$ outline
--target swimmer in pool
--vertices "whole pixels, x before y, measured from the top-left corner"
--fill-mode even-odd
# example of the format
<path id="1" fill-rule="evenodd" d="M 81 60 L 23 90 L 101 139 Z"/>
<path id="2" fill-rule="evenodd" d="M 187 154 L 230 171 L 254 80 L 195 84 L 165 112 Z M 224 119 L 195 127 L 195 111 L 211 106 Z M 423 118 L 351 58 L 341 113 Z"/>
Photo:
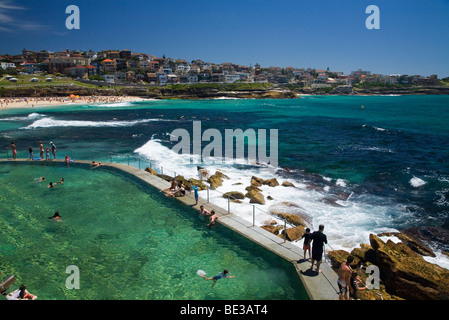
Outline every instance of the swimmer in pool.
<path id="1" fill-rule="evenodd" d="M 222 278 L 233 278 L 236 276 L 232 276 L 228 275 L 229 271 L 225 269 L 224 271 L 216 276 L 212 277 L 209 278 L 204 275 L 199 274 L 199 276 L 200 276 L 206 280 L 213 280 L 213 282 L 212 286 L 214 286 L 217 280 L 221 279 Z"/>
<path id="2" fill-rule="evenodd" d="M 210 219 L 208 224 L 207 227 L 214 228 L 219 217 L 216 214 L 214 210 L 213 209 L 210 213 L 209 219 Z"/>
<path id="3" fill-rule="evenodd" d="M 55 212 L 55 214 L 51 217 L 47 218 L 50 219 L 58 221 L 63 221 L 61 220 L 62 218 L 59 213 L 60 212 Z"/>

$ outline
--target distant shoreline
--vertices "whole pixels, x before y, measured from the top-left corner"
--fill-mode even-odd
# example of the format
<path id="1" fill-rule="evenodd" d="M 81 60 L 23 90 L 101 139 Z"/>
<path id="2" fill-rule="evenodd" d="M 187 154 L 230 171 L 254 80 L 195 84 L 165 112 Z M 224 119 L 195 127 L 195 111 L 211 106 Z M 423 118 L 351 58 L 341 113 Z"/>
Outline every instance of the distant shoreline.
<path id="1" fill-rule="evenodd" d="M 10 108 L 33 107 L 48 105 L 66 105 L 72 103 L 109 103 L 154 100 L 196 100 L 219 99 L 296 99 L 305 96 L 393 96 L 416 95 L 449 95 L 449 86 L 408 87 L 390 88 L 366 88 L 342 87 L 323 89 L 301 88 L 294 88 L 287 86 L 275 86 L 251 85 L 244 84 L 240 87 L 234 87 L 228 84 L 208 83 L 197 85 L 187 85 L 179 84 L 156 87 L 143 86 L 98 88 L 75 86 L 63 86 L 11 88 L 5 87 L 0 88 L 0 109 Z M 70 95 L 79 97 L 71 100 Z M 3 102 L 10 100 L 7 105 Z M 23 99 L 28 98 L 28 103 Z"/>

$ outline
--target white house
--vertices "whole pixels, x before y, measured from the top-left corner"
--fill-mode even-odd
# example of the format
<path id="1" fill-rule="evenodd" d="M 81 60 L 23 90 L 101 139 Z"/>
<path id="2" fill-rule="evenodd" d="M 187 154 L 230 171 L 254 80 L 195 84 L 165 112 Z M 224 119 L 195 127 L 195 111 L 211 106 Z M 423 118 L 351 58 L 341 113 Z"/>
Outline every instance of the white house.
<path id="1" fill-rule="evenodd" d="M 173 73 L 172 68 L 168 65 L 164 65 L 162 69 L 162 72 L 167 73 L 165 74 L 169 74 Z"/>
<path id="2" fill-rule="evenodd" d="M 225 75 L 225 82 L 230 83 L 232 83 L 240 80 L 240 75 L 236 74 L 231 75 L 227 74 L 229 75 Z"/>
<path id="3" fill-rule="evenodd" d="M 191 83 L 198 83 L 198 75 L 194 74 L 189 74 L 188 77 L 188 82 Z"/>
<path id="4" fill-rule="evenodd" d="M 185 63 L 182 63 L 177 65 L 177 72 L 182 73 L 188 73 L 190 70 L 190 65 Z"/>
<path id="5" fill-rule="evenodd" d="M 109 83 L 114 83 L 115 81 L 115 76 L 111 74 L 107 74 L 103 76 L 104 80 Z"/>
<path id="6" fill-rule="evenodd" d="M 6 62 L 0 62 L 1 68 L 5 69 L 5 70 L 9 68 L 16 68 L 15 64 L 14 63 Z"/>
<path id="7" fill-rule="evenodd" d="M 158 72 L 157 74 L 156 72 L 158 79 L 159 83 L 162 84 L 166 84 L 168 80 L 167 74 L 163 72 Z"/>

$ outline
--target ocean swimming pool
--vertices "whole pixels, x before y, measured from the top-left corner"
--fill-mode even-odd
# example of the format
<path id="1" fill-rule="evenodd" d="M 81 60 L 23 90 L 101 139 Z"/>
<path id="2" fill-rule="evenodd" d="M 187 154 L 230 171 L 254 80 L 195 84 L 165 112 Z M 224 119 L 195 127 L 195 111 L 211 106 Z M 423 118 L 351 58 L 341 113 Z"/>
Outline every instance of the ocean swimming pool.
<path id="1" fill-rule="evenodd" d="M 32 293 L 45 300 L 269 300 L 309 299 L 292 264 L 220 225 L 213 229 L 208 229 L 195 211 L 176 201 L 167 200 L 160 192 L 124 173 L 105 167 L 91 169 L 87 166 L 72 164 L 68 167 L 61 163 L 33 162 L 29 164 L 0 163 L 0 234 L 2 241 L 0 248 L 0 271 L 2 276 L 13 274 L 18 280 L 10 289 L 14 289 L 24 282 Z M 235 278 L 219 280 L 215 286 L 196 275 L 198 268 L 206 271 L 210 277 L 227 268 Z M 80 271 L 80 289 L 66 289 L 66 279 L 70 275 L 64 272 L 69 265 L 76 265 Z M 48 219 L 56 210 L 62 215 L 63 222 L 56 222 Z M 65 183 L 52 189 L 47 188 L 48 182 L 55 182 L 64 177 Z M 46 177 L 46 182 L 35 182 L 40 177 Z"/>

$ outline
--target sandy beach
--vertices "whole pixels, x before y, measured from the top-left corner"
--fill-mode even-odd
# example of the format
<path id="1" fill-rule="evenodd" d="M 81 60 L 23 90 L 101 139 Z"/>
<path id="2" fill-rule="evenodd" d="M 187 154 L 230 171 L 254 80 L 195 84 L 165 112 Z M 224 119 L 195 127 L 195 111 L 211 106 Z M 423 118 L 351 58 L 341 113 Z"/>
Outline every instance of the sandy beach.
<path id="1" fill-rule="evenodd" d="M 126 102 L 143 101 L 148 100 L 143 98 L 127 96 L 75 96 L 73 97 L 46 97 L 26 98 L 22 97 L 18 98 L 0 98 L 0 110 L 4 109 L 19 108 L 30 108 L 42 106 L 54 106 L 71 104 L 76 103 L 86 103 L 90 104 L 99 103 L 115 103 Z"/>

